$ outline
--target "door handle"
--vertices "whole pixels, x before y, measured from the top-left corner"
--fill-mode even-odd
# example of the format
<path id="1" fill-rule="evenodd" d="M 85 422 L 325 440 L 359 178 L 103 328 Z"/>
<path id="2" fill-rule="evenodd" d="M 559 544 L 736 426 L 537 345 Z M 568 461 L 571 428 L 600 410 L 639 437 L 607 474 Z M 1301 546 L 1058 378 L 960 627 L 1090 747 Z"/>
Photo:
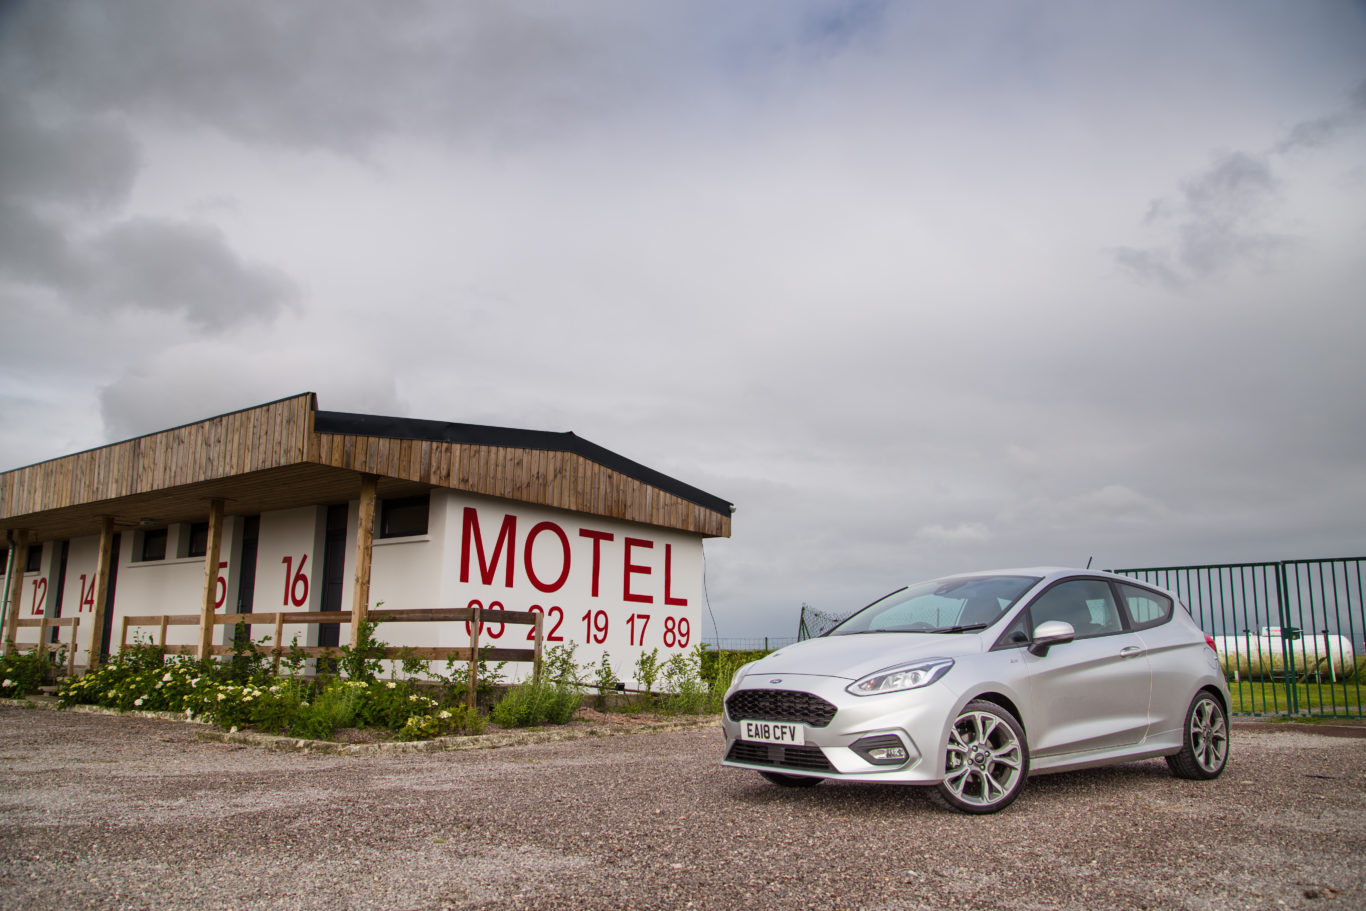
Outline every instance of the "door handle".
<path id="1" fill-rule="evenodd" d="M 1122 649 L 1119 653 L 1121 657 L 1128 658 L 1142 653 L 1143 649 L 1136 646 L 1129 646 Z"/>

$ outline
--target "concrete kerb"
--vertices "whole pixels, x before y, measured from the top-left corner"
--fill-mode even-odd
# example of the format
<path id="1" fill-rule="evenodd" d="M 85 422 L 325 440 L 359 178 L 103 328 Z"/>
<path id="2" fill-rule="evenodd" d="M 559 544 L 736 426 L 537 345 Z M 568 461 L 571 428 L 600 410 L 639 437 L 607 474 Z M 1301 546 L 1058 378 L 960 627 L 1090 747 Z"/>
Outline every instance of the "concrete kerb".
<path id="1" fill-rule="evenodd" d="M 350 744 L 327 741 L 316 741 L 244 731 L 232 732 L 209 730 L 196 732 L 196 739 L 216 742 L 255 746 L 263 749 L 339 755 L 355 755 L 374 754 L 389 755 L 487 749 L 516 746 L 564 742 L 626 734 L 663 733 L 712 727 L 719 725 L 719 715 L 704 719 L 656 724 L 629 724 L 602 726 L 568 724 L 561 728 L 537 728 L 515 731 L 502 731 L 490 734 L 442 737 L 421 741 Z"/>
<path id="2" fill-rule="evenodd" d="M 337 755 L 393 755 L 486 749 L 573 741 L 590 738 L 643 733 L 665 733 L 719 726 L 719 715 L 658 723 L 630 723 L 603 725 L 573 723 L 560 727 L 500 731 L 488 734 L 443 737 L 420 741 L 360 743 L 321 741 L 247 731 L 223 731 L 200 719 L 191 719 L 182 714 L 148 711 L 126 711 L 98 706 L 78 705 L 61 708 L 54 697 L 32 696 L 22 699 L 0 699 L 0 705 L 101 715 L 133 717 L 194 725 L 202 728 L 193 734 L 197 740 L 255 747 L 268 750 Z"/>

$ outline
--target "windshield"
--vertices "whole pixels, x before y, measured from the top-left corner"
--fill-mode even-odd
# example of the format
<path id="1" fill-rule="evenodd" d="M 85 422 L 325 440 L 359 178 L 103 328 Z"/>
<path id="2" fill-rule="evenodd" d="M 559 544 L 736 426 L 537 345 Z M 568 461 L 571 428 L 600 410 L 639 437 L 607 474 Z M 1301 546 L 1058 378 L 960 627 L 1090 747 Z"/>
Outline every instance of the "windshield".
<path id="1" fill-rule="evenodd" d="M 980 576 L 928 582 L 911 586 L 889 594 L 850 617 L 826 634 L 834 636 L 871 632 L 956 632 L 986 628 L 1002 617 L 1040 578 L 1030 576 Z"/>

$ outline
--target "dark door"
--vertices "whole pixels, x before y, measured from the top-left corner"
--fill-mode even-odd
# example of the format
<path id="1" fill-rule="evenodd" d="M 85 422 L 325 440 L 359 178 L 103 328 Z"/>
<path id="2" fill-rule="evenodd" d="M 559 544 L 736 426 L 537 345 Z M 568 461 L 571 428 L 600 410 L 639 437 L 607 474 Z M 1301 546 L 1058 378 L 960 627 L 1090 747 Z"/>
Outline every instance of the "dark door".
<path id="1" fill-rule="evenodd" d="M 323 584 L 320 610 L 335 612 L 341 610 L 344 592 L 346 543 L 348 507 L 345 503 L 328 507 L 322 567 Z M 321 624 L 319 630 L 319 646 L 339 646 L 339 624 Z"/>
<path id="2" fill-rule="evenodd" d="M 60 619 L 64 593 L 64 583 L 67 569 L 69 550 L 69 541 L 63 540 L 60 545 L 59 556 L 59 565 L 57 573 L 56 586 L 51 608 L 51 619 Z M 49 631 L 50 643 L 55 644 L 60 642 L 60 627 L 54 626 Z M 57 657 L 55 651 L 50 657 L 55 661 Z"/>
<path id="3" fill-rule="evenodd" d="M 237 576 L 237 589 L 236 612 L 240 614 L 251 614 L 254 608 L 254 588 L 256 576 L 258 543 L 259 537 L 259 516 L 244 517 L 243 524 L 242 543 Z M 247 626 L 247 637 L 251 637 L 251 627 Z M 281 642 L 274 645 L 280 646 Z"/>
<path id="4" fill-rule="evenodd" d="M 109 657 L 111 647 L 116 585 L 119 560 L 121 535 L 115 533 L 112 538 L 108 583 L 104 607 L 105 622 L 100 649 L 101 663 Z"/>

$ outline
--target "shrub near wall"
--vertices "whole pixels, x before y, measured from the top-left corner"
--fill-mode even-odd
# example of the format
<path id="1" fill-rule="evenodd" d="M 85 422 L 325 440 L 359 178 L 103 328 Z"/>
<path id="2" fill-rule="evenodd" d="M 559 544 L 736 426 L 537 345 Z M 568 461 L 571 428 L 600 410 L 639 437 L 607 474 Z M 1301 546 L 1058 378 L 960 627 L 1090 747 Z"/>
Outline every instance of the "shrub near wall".
<path id="1" fill-rule="evenodd" d="M 0 658 L 0 698 L 22 698 L 36 692 L 48 677 L 53 668 L 46 655 L 42 655 L 35 650 L 23 653 L 14 650 Z"/>
<path id="2" fill-rule="evenodd" d="M 90 704 L 125 710 L 164 711 L 207 720 L 227 729 L 251 727 L 264 732 L 318 739 L 330 738 L 338 728 L 365 727 L 392 731 L 396 739 L 423 739 L 457 733 L 477 733 L 485 727 L 482 715 L 467 710 L 452 687 L 442 686 L 434 698 L 415 681 L 384 681 L 373 678 L 373 668 L 363 661 L 351 661 L 348 666 L 369 679 L 305 678 L 296 672 L 284 677 L 270 675 L 261 656 L 249 648 L 225 662 L 166 658 L 159 648 L 137 644 L 94 671 L 65 682 L 59 691 L 59 705 Z"/>

